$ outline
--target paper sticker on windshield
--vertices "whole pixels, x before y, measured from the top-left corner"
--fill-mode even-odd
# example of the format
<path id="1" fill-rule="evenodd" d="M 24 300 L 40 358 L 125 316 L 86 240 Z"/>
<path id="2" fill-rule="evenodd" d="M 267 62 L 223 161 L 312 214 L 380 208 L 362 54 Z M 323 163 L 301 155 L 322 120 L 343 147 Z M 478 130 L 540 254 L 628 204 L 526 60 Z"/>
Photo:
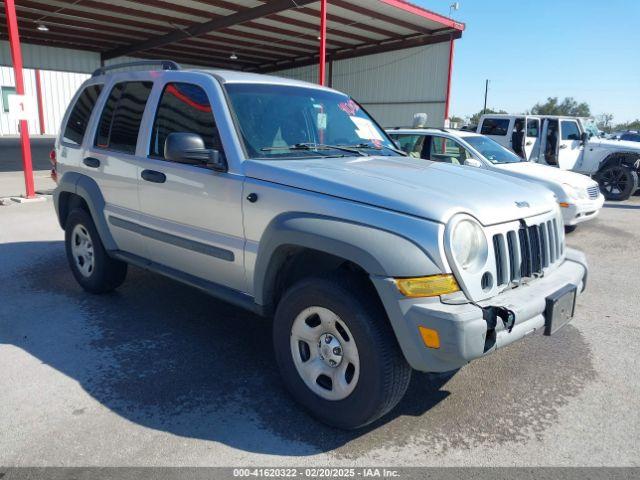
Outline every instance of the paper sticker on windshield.
<path id="1" fill-rule="evenodd" d="M 352 100 L 347 101 L 349 102 L 343 102 L 338 105 L 341 110 L 342 110 L 350 116 L 354 116 L 360 109 L 359 105 L 358 105 Z"/>
<path id="2" fill-rule="evenodd" d="M 317 116 L 317 128 L 320 130 L 326 130 L 327 126 L 327 114 L 325 113 L 318 113 Z"/>
<path id="3" fill-rule="evenodd" d="M 376 140 L 380 141 L 384 140 L 374 125 L 369 119 L 351 116 L 353 117 L 350 117 L 351 121 L 355 124 L 357 128 L 356 133 L 360 138 L 368 140 Z"/>

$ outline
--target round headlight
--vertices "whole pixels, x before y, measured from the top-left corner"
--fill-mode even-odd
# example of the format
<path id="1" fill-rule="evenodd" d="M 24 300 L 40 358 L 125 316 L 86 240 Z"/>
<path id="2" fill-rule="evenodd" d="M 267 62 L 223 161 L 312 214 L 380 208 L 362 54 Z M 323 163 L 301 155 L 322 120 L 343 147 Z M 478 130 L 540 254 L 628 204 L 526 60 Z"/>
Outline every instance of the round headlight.
<path id="1" fill-rule="evenodd" d="M 463 269 L 469 271 L 477 270 L 485 265 L 487 259 L 488 251 L 487 240 L 481 227 L 473 221 L 465 219 L 460 221 L 456 224 L 452 233 L 451 242 L 453 256 L 457 264 Z"/>

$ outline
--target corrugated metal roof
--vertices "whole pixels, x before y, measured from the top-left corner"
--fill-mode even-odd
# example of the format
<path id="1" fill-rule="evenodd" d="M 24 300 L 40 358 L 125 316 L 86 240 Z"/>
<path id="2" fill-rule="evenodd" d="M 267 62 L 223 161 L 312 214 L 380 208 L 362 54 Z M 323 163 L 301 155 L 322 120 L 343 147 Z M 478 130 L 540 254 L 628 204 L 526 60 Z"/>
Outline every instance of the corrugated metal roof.
<path id="1" fill-rule="evenodd" d="M 80 0 L 70 1 L 48 0 L 21 0 L 16 4 L 21 38 L 24 43 L 62 47 L 98 52 L 105 59 L 127 55 L 142 58 L 174 59 L 191 64 L 249 71 L 264 72 L 317 63 L 320 8 L 319 0 L 187 0 L 181 1 L 159 0 Z M 402 0 L 328 0 L 327 60 L 354 57 L 441 42 L 460 37 L 465 25 Z M 3 18 L 0 39 L 7 39 L 6 25 Z M 48 31 L 37 30 L 40 24 L 48 26 Z M 4 18 L 4 10 L 0 9 L 0 16 Z"/>

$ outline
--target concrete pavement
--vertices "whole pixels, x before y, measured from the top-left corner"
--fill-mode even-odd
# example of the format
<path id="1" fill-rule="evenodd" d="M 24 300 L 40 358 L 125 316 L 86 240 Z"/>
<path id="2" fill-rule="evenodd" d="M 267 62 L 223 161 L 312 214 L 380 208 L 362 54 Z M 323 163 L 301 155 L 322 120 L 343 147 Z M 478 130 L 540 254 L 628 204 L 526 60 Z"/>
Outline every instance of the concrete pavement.
<path id="1" fill-rule="evenodd" d="M 607 205 L 600 217 L 569 234 L 567 243 L 586 251 L 591 265 L 588 292 L 579 299 L 574 322 L 553 337 L 534 336 L 465 367 L 453 375 L 414 375 L 408 394 L 396 410 L 370 428 L 356 432 L 335 431 L 310 419 L 285 393 L 275 368 L 268 322 L 160 276 L 131 267 L 126 283 L 114 294 L 92 297 L 77 286 L 66 264 L 61 232 L 54 217 L 52 203 L 0 207 L 0 465 L 115 466 L 371 465 L 408 466 L 560 466 L 640 465 L 640 329 L 638 325 L 640 196 L 627 202 Z"/>

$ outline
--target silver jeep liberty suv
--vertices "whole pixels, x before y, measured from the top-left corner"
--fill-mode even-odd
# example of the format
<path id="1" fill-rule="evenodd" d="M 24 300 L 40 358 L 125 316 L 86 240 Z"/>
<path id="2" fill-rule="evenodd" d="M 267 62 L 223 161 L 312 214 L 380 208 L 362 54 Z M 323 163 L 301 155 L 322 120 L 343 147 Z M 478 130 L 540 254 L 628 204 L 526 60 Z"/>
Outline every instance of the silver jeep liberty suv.
<path id="1" fill-rule="evenodd" d="M 292 80 L 223 70 L 182 70 L 171 61 L 154 71 L 111 72 L 112 66 L 98 70 L 81 87 L 68 107 L 56 145 L 58 186 L 54 196 L 59 221 L 66 234 L 66 250 L 72 274 L 88 293 L 107 293 L 124 283 L 128 263 L 169 276 L 273 320 L 274 353 L 285 385 L 295 399 L 320 420 L 343 429 L 365 426 L 389 412 L 404 396 L 412 369 L 428 372 L 450 371 L 537 331 L 551 334 L 572 319 L 576 297 L 584 290 L 588 267 L 582 254 L 565 247 L 562 218 L 551 191 L 495 173 L 405 157 L 358 103 L 338 91 Z"/>

